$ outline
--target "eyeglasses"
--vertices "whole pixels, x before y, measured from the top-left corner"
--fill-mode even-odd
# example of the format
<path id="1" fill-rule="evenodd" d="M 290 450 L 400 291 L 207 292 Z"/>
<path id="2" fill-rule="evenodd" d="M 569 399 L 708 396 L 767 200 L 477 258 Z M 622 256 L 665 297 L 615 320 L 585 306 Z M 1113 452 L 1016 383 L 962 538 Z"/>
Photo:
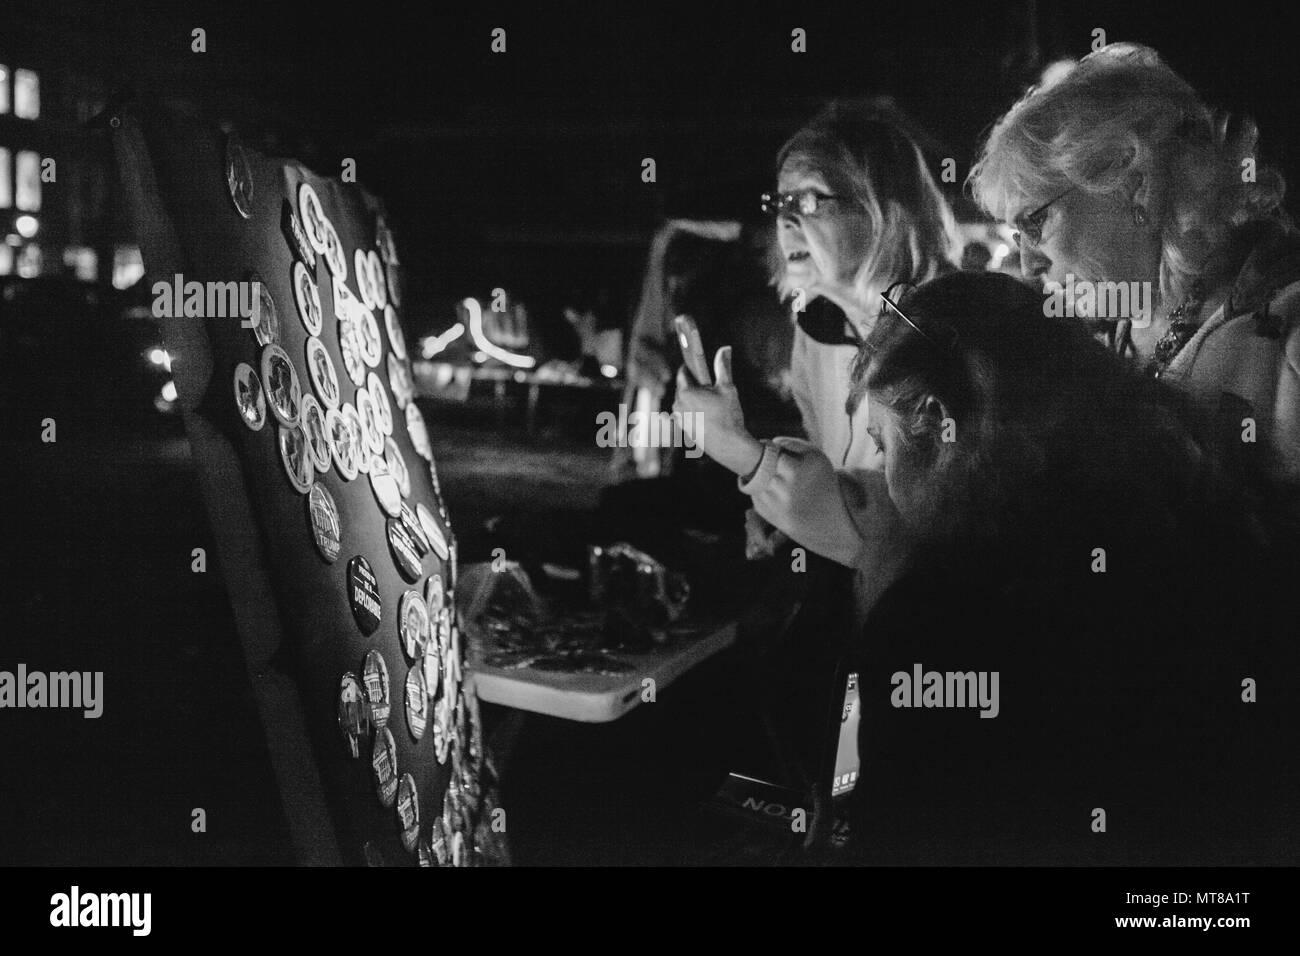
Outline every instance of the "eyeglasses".
<path id="1" fill-rule="evenodd" d="M 936 322 L 928 323 L 934 327 L 929 331 L 922 328 L 900 308 L 899 304 L 905 294 L 916 287 L 913 283 L 903 281 L 892 284 L 881 296 L 887 307 L 895 312 L 910 327 L 938 349 L 945 351 L 953 349 L 957 345 L 958 337 L 956 328 Z"/>
<path id="2" fill-rule="evenodd" d="M 1018 217 L 1014 222 L 1016 230 L 1013 234 L 1013 240 L 1019 249 L 1021 242 L 1021 233 L 1025 235 L 1032 244 L 1037 245 L 1042 241 L 1042 230 L 1046 220 L 1048 211 L 1051 206 L 1075 190 L 1077 186 L 1072 186 L 1027 215 Z"/>
<path id="3" fill-rule="evenodd" d="M 764 213 L 776 217 L 792 207 L 801 215 L 810 216 L 817 215 L 823 204 L 845 198 L 841 196 L 825 194 L 811 188 L 787 193 L 763 193 L 761 197 L 761 208 Z"/>

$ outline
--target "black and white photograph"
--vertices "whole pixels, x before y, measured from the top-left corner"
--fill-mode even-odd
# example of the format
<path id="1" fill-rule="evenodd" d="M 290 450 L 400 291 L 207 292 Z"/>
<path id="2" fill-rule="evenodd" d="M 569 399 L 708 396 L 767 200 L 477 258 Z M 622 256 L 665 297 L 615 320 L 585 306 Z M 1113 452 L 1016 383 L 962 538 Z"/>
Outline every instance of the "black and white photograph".
<path id="1" fill-rule="evenodd" d="M 806 892 L 828 938 L 855 924 L 981 922 L 989 940 L 1014 942 L 1171 929 L 1234 941 L 1284 920 L 1279 888 L 1300 864 L 1300 139 L 1294 14 L 1278 8 L 1045 0 L 979 4 L 346 4 L 8 0 L 0 5 L 0 599 L 0 863 L 26 896 L 0 897 L 0 920 L 20 932 L 196 940 L 197 898 L 258 933 L 291 911 L 306 940 L 421 939 L 400 899 L 429 893 L 420 921 L 514 914 L 514 900 L 552 891 L 563 908 L 673 911 L 680 896 L 720 915 L 757 892 L 772 908 L 737 923 L 778 923 Z M 340 868 L 492 869 L 477 874 L 332 876 Z"/>

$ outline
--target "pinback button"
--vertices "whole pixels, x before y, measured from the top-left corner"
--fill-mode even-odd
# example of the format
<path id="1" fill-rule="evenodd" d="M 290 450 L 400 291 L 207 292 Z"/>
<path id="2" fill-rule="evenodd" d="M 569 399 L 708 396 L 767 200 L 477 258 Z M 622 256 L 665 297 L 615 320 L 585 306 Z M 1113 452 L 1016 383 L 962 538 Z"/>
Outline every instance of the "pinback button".
<path id="1" fill-rule="evenodd" d="M 363 634 L 370 635 L 378 628 L 381 619 L 382 611 L 376 578 L 368 561 L 362 555 L 355 555 L 349 562 L 347 569 L 347 584 L 349 601 L 356 621 Z"/>
<path id="2" fill-rule="evenodd" d="M 341 240 L 334 226 L 327 216 L 322 216 L 321 228 L 326 246 L 324 256 L 328 268 L 334 278 L 345 281 L 348 275 L 347 260 L 343 249 Z"/>
<path id="3" fill-rule="evenodd" d="M 424 736 L 428 718 L 428 699 L 426 685 L 422 665 L 417 661 L 408 671 L 405 684 L 406 702 L 406 712 L 408 727 L 413 738 L 418 741 Z"/>
<path id="4" fill-rule="evenodd" d="M 319 295 L 315 281 L 309 273 L 306 265 L 299 261 L 294 263 L 292 278 L 296 304 L 301 321 L 310 336 L 319 336 L 323 325 L 323 317 Z"/>
<path id="5" fill-rule="evenodd" d="M 317 482 L 310 490 L 308 495 L 309 517 L 313 538 L 318 550 L 327 563 L 335 562 L 341 550 L 341 528 L 338 510 L 330 492 L 322 485 Z"/>
<path id="6" fill-rule="evenodd" d="M 312 384 L 324 407 L 328 409 L 335 408 L 340 404 L 340 392 L 338 380 L 333 362 L 323 341 L 314 335 L 307 339 L 305 348 L 307 367 Z"/>
<path id="7" fill-rule="evenodd" d="M 314 276 L 316 266 L 316 254 L 298 217 L 294 211 L 290 202 L 286 199 L 282 204 L 281 228 L 287 242 L 298 261 L 304 263 Z"/>
<path id="8" fill-rule="evenodd" d="M 369 708 L 360 684 L 353 673 L 349 672 L 343 675 L 340 683 L 338 705 L 338 721 L 348 755 L 354 759 L 360 757 L 360 740 L 370 733 Z"/>
<path id="9" fill-rule="evenodd" d="M 408 356 L 404 334 L 401 327 L 396 312 L 390 303 L 383 308 L 384 320 L 392 351 L 400 361 L 405 361 Z"/>
<path id="10" fill-rule="evenodd" d="M 404 848 L 410 853 L 415 853 L 419 837 L 420 819 L 418 797 L 414 779 L 410 773 L 403 773 L 396 794 L 396 809 L 400 834 Z"/>
<path id="11" fill-rule="evenodd" d="M 435 816 L 430 823 L 430 833 L 429 846 L 435 864 L 440 867 L 447 867 L 450 863 L 450 852 L 445 825 L 441 816 Z"/>
<path id="12" fill-rule="evenodd" d="M 233 378 L 235 400 L 240 418 L 250 430 L 259 431 L 265 424 L 267 413 L 266 400 L 258 374 L 249 364 L 241 362 L 236 366 Z"/>
<path id="13" fill-rule="evenodd" d="M 380 429 L 385 436 L 391 436 L 393 432 L 393 420 L 392 407 L 382 381 L 376 373 L 370 372 L 367 378 L 366 386 L 372 398 L 377 415 Z"/>
<path id="14" fill-rule="evenodd" d="M 367 652 L 363 666 L 363 684 L 375 726 L 379 728 L 386 727 L 391 710 L 391 692 L 389 672 L 383 657 L 379 651 L 373 649 Z"/>
<path id="15" fill-rule="evenodd" d="M 428 462 L 433 462 L 433 446 L 429 444 L 429 429 L 425 428 L 424 417 L 414 401 L 407 405 L 406 411 L 407 421 L 407 433 L 411 438 L 411 445 L 415 446 L 416 454 Z"/>
<path id="16" fill-rule="evenodd" d="M 441 650 L 436 640 L 431 636 L 430 640 L 425 644 L 421 658 L 421 666 L 424 673 L 426 692 L 431 700 L 436 698 L 439 692 L 441 671 Z"/>
<path id="17" fill-rule="evenodd" d="M 353 266 L 360 299 L 367 309 L 373 309 L 376 304 L 372 289 L 368 264 L 365 252 L 358 248 L 354 254 Z"/>
<path id="18" fill-rule="evenodd" d="M 410 536 L 398 518 L 389 518 L 387 522 L 387 534 L 391 551 L 397 566 L 403 577 L 412 582 L 417 581 L 422 573 L 421 559 Z"/>
<path id="19" fill-rule="evenodd" d="M 401 506 L 400 520 L 415 544 L 417 552 L 422 557 L 430 551 L 430 543 L 421 526 L 415 513 L 404 501 Z"/>
<path id="20" fill-rule="evenodd" d="M 329 438 L 331 457 L 341 476 L 348 482 L 357 477 L 357 450 L 353 442 L 350 425 L 339 410 L 331 409 L 326 414 L 325 423 L 326 433 Z"/>
<path id="21" fill-rule="evenodd" d="M 409 660 L 416 661 L 422 656 L 424 648 L 429 639 L 430 624 L 427 606 L 417 590 L 406 590 L 399 601 L 399 629 L 404 649 Z"/>
<path id="22" fill-rule="evenodd" d="M 284 470 L 295 490 L 304 494 L 310 490 L 315 478 L 315 471 L 307 440 L 301 426 L 279 426 L 279 447 Z"/>
<path id="23" fill-rule="evenodd" d="M 237 211 L 243 219 L 251 219 L 255 186 L 250 163 L 239 137 L 233 132 L 226 137 L 224 161 L 225 173 L 228 192 Z"/>
<path id="24" fill-rule="evenodd" d="M 295 367 L 284 349 L 272 343 L 264 348 L 261 357 L 261 378 L 266 394 L 268 406 L 279 423 L 292 428 L 298 424 L 301 406 L 301 388 Z"/>
<path id="25" fill-rule="evenodd" d="M 387 368 L 390 388 L 399 407 L 404 410 L 414 397 L 414 388 L 405 364 L 396 358 L 395 354 L 389 353 L 387 360 Z"/>
<path id="26" fill-rule="evenodd" d="M 415 508 L 417 519 L 432 549 L 439 559 L 445 562 L 450 558 L 450 550 L 444 534 L 437 520 L 429 509 L 421 502 L 417 502 Z"/>
<path id="27" fill-rule="evenodd" d="M 332 456 L 330 441 L 326 428 L 326 414 L 312 394 L 303 395 L 300 419 L 300 425 L 305 434 L 312 462 L 317 472 L 323 474 L 329 470 Z"/>
<path id="28" fill-rule="evenodd" d="M 417 856 L 418 866 L 423 867 L 433 867 L 435 864 L 429 840 L 427 837 L 422 837 L 417 844 Z"/>
<path id="29" fill-rule="evenodd" d="M 364 428 L 360 416 L 355 407 L 349 403 L 344 403 L 340 410 L 341 415 L 347 427 L 349 434 L 349 447 L 356 473 L 368 474 L 370 457 L 366 447 Z"/>
<path id="30" fill-rule="evenodd" d="M 298 207 L 299 217 L 308 241 L 314 251 L 323 256 L 327 250 L 323 212 L 319 198 L 315 190 L 309 183 L 304 182 L 299 185 L 298 196 Z"/>
<path id="31" fill-rule="evenodd" d="M 397 770 L 397 753 L 394 739 L 390 731 L 385 727 L 379 727 L 375 735 L 372 756 L 372 766 L 376 788 L 381 804 L 386 807 L 392 807 L 395 803 L 399 784 Z"/>
<path id="32" fill-rule="evenodd" d="M 398 484 L 401 493 L 403 497 L 409 496 L 411 492 L 410 474 L 400 449 L 392 437 L 384 439 L 384 448 L 383 452 L 386 465 Z M 415 525 L 414 531 L 424 537 L 412 513 L 412 521 Z M 429 549 L 426 541 L 426 546 L 422 547 L 421 552 L 425 554 Z"/>
<path id="33" fill-rule="evenodd" d="M 347 375 L 354 385 L 360 387 L 365 383 L 368 370 L 362 354 L 362 345 L 352 318 L 340 320 L 339 329 L 339 338 L 340 350 Z"/>
<path id="34" fill-rule="evenodd" d="M 354 310 L 358 333 L 361 341 L 363 361 L 371 368 L 376 368 L 380 363 L 382 356 L 382 342 L 377 321 L 370 309 L 360 306 Z"/>
<path id="35" fill-rule="evenodd" d="M 397 307 L 401 307 L 400 278 L 400 270 L 396 261 L 390 261 L 386 266 L 385 272 L 386 276 L 386 287 L 390 304 Z"/>
<path id="36" fill-rule="evenodd" d="M 368 472 L 372 489 L 382 510 L 391 518 L 400 518 L 402 503 L 400 489 L 396 480 L 389 471 L 381 455 L 373 455 L 370 460 Z"/>
<path id="37" fill-rule="evenodd" d="M 433 728 L 434 736 L 435 756 L 438 764 L 445 764 L 449 753 L 450 735 L 448 695 L 447 689 L 444 685 L 442 696 L 436 699 L 434 710 Z"/>
<path id="38" fill-rule="evenodd" d="M 430 575 L 425 584 L 425 600 L 430 617 L 431 625 L 443 608 L 445 596 L 441 575 L 435 573 Z"/>
<path id="39" fill-rule="evenodd" d="M 246 281 L 257 284 L 258 292 L 257 312 L 252 330 L 259 345 L 279 344 L 282 336 L 277 308 L 269 287 L 258 272 L 250 271 L 246 276 Z"/>
<path id="40" fill-rule="evenodd" d="M 455 867 L 465 867 L 469 865 L 465 849 L 465 840 L 463 832 L 458 830 L 451 836 L 451 849 L 452 865 Z"/>
<path id="41" fill-rule="evenodd" d="M 372 455 L 382 455 L 384 450 L 384 435 L 379 425 L 378 414 L 368 388 L 361 387 L 356 392 L 356 408 L 363 426 L 366 448 Z"/>
<path id="42" fill-rule="evenodd" d="M 366 255 L 371 290 L 374 306 L 380 309 L 385 309 L 388 305 L 388 295 L 385 287 L 386 283 L 384 265 L 379 256 L 374 250 L 369 250 Z"/>

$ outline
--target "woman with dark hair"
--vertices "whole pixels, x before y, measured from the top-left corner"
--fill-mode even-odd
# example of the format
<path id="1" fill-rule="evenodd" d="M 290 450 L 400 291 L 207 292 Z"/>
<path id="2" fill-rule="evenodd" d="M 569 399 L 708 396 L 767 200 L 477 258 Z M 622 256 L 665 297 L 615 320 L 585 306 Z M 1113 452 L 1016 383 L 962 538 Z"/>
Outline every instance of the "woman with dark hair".
<path id="1" fill-rule="evenodd" d="M 853 370 L 854 399 L 867 398 L 870 434 L 883 451 L 885 481 L 911 545 L 909 567 L 872 608 L 853 655 L 862 677 L 861 776 L 852 813 L 853 840 L 869 861 L 896 863 L 1098 863 L 1261 862 L 1296 856 L 1294 745 L 1296 674 L 1292 618 L 1281 606 L 1295 580 L 1295 525 L 1273 510 L 1275 498 L 1243 476 L 1230 476 L 1182 394 L 1133 371 L 1074 322 L 1043 318 L 1041 297 L 1006 275 L 962 273 L 934 281 L 900 297 L 892 292 Z"/>

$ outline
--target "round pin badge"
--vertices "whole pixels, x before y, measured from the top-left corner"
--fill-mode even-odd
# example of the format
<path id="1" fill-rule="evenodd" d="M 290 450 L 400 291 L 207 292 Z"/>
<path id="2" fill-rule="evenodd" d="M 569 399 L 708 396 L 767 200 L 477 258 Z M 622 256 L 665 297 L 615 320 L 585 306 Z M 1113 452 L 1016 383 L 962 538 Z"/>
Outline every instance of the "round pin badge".
<path id="1" fill-rule="evenodd" d="M 411 484 L 410 473 L 400 449 L 393 438 L 389 437 L 384 440 L 383 455 L 388 468 L 398 483 L 402 496 L 407 498 L 411 493 Z M 427 552 L 428 547 L 423 547 L 423 551 Z"/>
<path id="2" fill-rule="evenodd" d="M 327 216 L 322 215 L 321 228 L 326 248 L 323 254 L 328 268 L 333 277 L 341 281 L 346 281 L 348 274 L 347 259 L 343 249 L 341 240 L 334 226 Z"/>
<path id="3" fill-rule="evenodd" d="M 372 766 L 376 788 L 381 804 L 387 808 L 395 805 L 399 783 L 397 769 L 397 753 L 394 739 L 390 731 L 385 727 L 379 727 L 375 734 L 372 756 Z"/>
<path id="4" fill-rule="evenodd" d="M 236 366 L 233 378 L 235 400 L 240 418 L 250 430 L 259 431 L 265 424 L 267 415 L 266 400 L 258 374 L 249 364 L 241 362 Z"/>
<path id="5" fill-rule="evenodd" d="M 382 381 L 376 373 L 370 372 L 367 379 L 367 389 L 370 393 L 375 407 L 381 432 L 386 436 L 392 436 L 394 427 L 392 407 Z"/>
<path id="6" fill-rule="evenodd" d="M 465 848 L 465 840 L 463 832 L 457 830 L 452 834 L 451 841 L 451 855 L 453 867 L 465 867 L 469 865 Z"/>
<path id="7" fill-rule="evenodd" d="M 383 657 L 379 651 L 373 649 L 367 652 L 364 662 L 362 680 L 374 724 L 378 728 L 386 727 L 391 710 L 391 692 L 389 672 Z"/>
<path id="8" fill-rule="evenodd" d="M 376 304 L 371 284 L 371 277 L 365 252 L 359 248 L 354 253 L 353 267 L 360 298 L 367 309 L 373 309 Z"/>
<path id="9" fill-rule="evenodd" d="M 356 478 L 359 450 L 354 441 L 350 425 L 338 409 L 331 409 L 326 413 L 325 422 L 326 433 L 329 439 L 331 457 L 343 480 L 349 481 Z"/>
<path id="10" fill-rule="evenodd" d="M 310 489 L 315 479 L 315 470 L 308 442 L 301 426 L 279 426 L 279 447 L 284 470 L 294 488 L 300 493 L 306 494 Z"/>
<path id="11" fill-rule="evenodd" d="M 389 353 L 387 360 L 387 368 L 390 388 L 394 398 L 399 407 L 404 410 L 414 397 L 414 389 L 404 363 L 397 359 L 394 354 Z"/>
<path id="12" fill-rule="evenodd" d="M 388 297 L 386 288 L 385 271 L 384 265 L 376 251 L 370 250 L 367 254 L 368 271 L 370 276 L 370 284 L 375 306 L 382 310 L 388 306 Z"/>
<path id="13" fill-rule="evenodd" d="M 383 310 L 385 325 L 393 354 L 401 361 L 406 361 L 408 356 L 404 334 L 394 308 L 389 303 Z"/>
<path id="14" fill-rule="evenodd" d="M 295 367 L 284 349 L 272 343 L 264 348 L 261 357 L 261 376 L 270 410 L 281 425 L 292 427 L 298 424 L 301 406 L 301 387 Z"/>
<path id="15" fill-rule="evenodd" d="M 356 408 L 362 424 L 366 447 L 371 454 L 382 455 L 384 450 L 384 436 L 379 424 L 378 414 L 369 390 L 363 387 L 356 391 Z"/>
<path id="16" fill-rule="evenodd" d="M 317 472 L 323 474 L 330 469 L 332 455 L 330 439 L 326 429 L 326 414 L 312 394 L 305 394 L 302 400 L 300 423 L 306 437 L 312 462 Z"/>
<path id="17" fill-rule="evenodd" d="M 427 461 L 432 461 L 432 450 L 427 430 L 423 416 L 415 403 L 411 402 L 406 407 L 405 412 L 407 427 L 407 431 L 413 446 L 419 455 Z"/>
<path id="18" fill-rule="evenodd" d="M 404 848 L 410 853 L 415 853 L 419 837 L 420 819 L 418 796 L 413 776 L 409 773 L 403 773 L 398 786 L 396 797 L 396 810 L 401 838 Z"/>
<path id="19" fill-rule="evenodd" d="M 347 375 L 354 385 L 359 387 L 365 384 L 368 369 L 362 354 L 362 345 L 360 337 L 357 333 L 355 322 L 349 317 L 339 321 L 339 338 L 340 350 Z"/>
<path id="20" fill-rule="evenodd" d="M 441 681 L 441 652 L 440 647 L 431 632 L 431 636 L 424 646 L 420 662 L 424 675 L 426 693 L 430 699 L 435 699 L 439 692 Z"/>
<path id="21" fill-rule="evenodd" d="M 412 582 L 419 580 L 423 570 L 420 556 L 410 535 L 406 530 L 399 518 L 389 518 L 387 522 L 387 535 L 390 547 L 396 566 L 403 577 Z M 371 466 L 377 465 L 377 460 Z"/>
<path id="22" fill-rule="evenodd" d="M 295 299 L 300 318 L 304 327 L 311 336 L 318 336 L 322 328 L 323 316 L 318 290 L 314 279 L 309 273 L 306 266 L 300 261 L 295 260 L 292 277 Z"/>
<path id="23" fill-rule="evenodd" d="M 340 683 L 338 705 L 338 722 L 347 754 L 355 759 L 360 757 L 362 739 L 370 734 L 370 719 L 368 705 L 361 686 L 353 673 L 349 672 L 343 675 Z"/>
<path id="24" fill-rule="evenodd" d="M 403 501 L 401 508 L 400 520 L 412 539 L 421 558 L 430 551 L 431 545 L 414 511 Z"/>
<path id="25" fill-rule="evenodd" d="M 355 407 L 349 403 L 344 403 L 340 410 L 341 416 L 349 432 L 349 442 L 351 447 L 356 472 L 360 474 L 368 474 L 370 455 L 366 446 L 365 431 L 360 416 Z"/>
<path id="26" fill-rule="evenodd" d="M 446 672 L 443 668 L 444 683 L 442 695 L 436 701 L 434 711 L 433 728 L 434 734 L 435 756 L 438 764 L 445 764 L 450 750 L 450 738 L 452 733 L 450 695 L 452 690 L 446 684 Z"/>
<path id="27" fill-rule="evenodd" d="M 427 837 L 421 837 L 417 844 L 417 862 L 419 867 L 424 867 L 429 868 L 435 865 L 430 843 Z"/>
<path id="28" fill-rule="evenodd" d="M 309 183 L 304 182 L 299 185 L 298 196 L 299 215 L 309 243 L 316 253 L 323 256 L 327 250 L 326 233 L 324 227 L 324 214 L 318 195 Z"/>
<path id="29" fill-rule="evenodd" d="M 409 668 L 405 684 L 406 700 L 406 714 L 408 727 L 413 738 L 418 741 L 424 736 L 428 718 L 428 695 L 422 665 L 418 662 Z"/>
<path id="30" fill-rule="evenodd" d="M 430 832 L 429 847 L 436 866 L 443 867 L 450 866 L 450 848 L 444 822 L 440 815 L 434 817 L 430 824 Z"/>
<path id="31" fill-rule="evenodd" d="M 327 563 L 334 563 L 339 555 L 341 548 L 341 527 L 338 509 L 330 492 L 321 484 L 317 483 L 312 486 L 308 495 L 308 503 L 310 526 L 317 549 Z"/>
<path id="32" fill-rule="evenodd" d="M 347 585 L 349 602 L 358 625 L 363 634 L 370 635 L 378 628 L 382 614 L 382 610 L 376 578 L 368 561 L 362 555 L 355 555 L 349 562 L 347 568 Z"/>
<path id="33" fill-rule="evenodd" d="M 439 559 L 445 562 L 450 558 L 450 549 L 445 536 L 437 520 L 429 509 L 421 502 L 417 502 L 415 508 L 418 522 L 422 528 L 429 542 L 432 549 Z"/>
<path id="34" fill-rule="evenodd" d="M 430 617 L 431 624 L 444 607 L 445 594 L 441 575 L 435 573 L 430 575 L 425 584 L 425 600 Z"/>
<path id="35" fill-rule="evenodd" d="M 424 648 L 429 639 L 430 624 L 427 606 L 419 592 L 415 590 L 406 590 L 399 601 L 399 630 L 403 647 L 408 659 L 416 661 L 422 656 Z"/>
<path id="36" fill-rule="evenodd" d="M 227 188 L 235 208 L 242 218 L 251 220 L 255 187 L 250 161 L 238 136 L 232 132 L 226 138 L 224 162 Z"/>
<path id="37" fill-rule="evenodd" d="M 402 504 L 400 489 L 395 478 L 391 475 L 382 457 L 375 455 L 370 458 L 369 475 L 372 489 L 381 508 L 389 517 L 399 518 Z"/>
<path id="38" fill-rule="evenodd" d="M 323 341 L 314 335 L 308 338 L 305 347 L 307 367 L 314 389 L 324 407 L 330 409 L 338 407 L 340 403 L 340 392 L 338 380 L 333 362 Z"/>
<path id="39" fill-rule="evenodd" d="M 373 369 L 379 366 L 382 356 L 382 342 L 377 321 L 371 311 L 364 307 L 359 307 L 355 311 L 356 326 L 362 348 L 362 357 L 366 365 Z"/>
<path id="40" fill-rule="evenodd" d="M 268 285 L 257 271 L 250 271 L 246 276 L 246 281 L 256 284 L 258 290 L 257 297 L 257 308 L 252 329 L 259 346 L 280 343 L 282 335 L 277 307 Z"/>
<path id="41" fill-rule="evenodd" d="M 445 793 L 440 817 L 449 840 L 458 830 L 460 826 L 460 814 L 458 808 L 459 797 L 458 792 L 459 783 L 453 773 L 449 779 Z"/>

